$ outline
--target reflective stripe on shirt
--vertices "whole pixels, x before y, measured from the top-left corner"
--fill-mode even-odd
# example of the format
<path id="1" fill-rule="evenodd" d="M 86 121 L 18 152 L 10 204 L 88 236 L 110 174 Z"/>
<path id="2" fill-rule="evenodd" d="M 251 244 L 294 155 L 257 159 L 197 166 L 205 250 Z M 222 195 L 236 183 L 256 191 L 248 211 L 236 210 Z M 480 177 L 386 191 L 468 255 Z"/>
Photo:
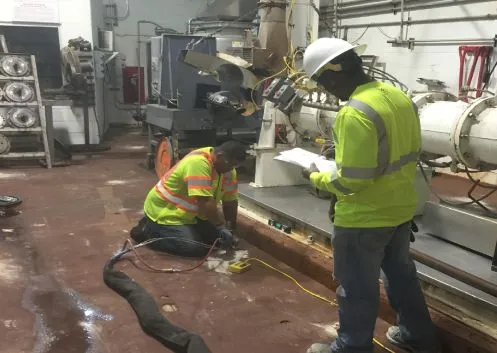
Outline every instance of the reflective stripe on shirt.
<path id="1" fill-rule="evenodd" d="M 166 201 L 185 211 L 195 213 L 198 211 L 198 205 L 186 200 L 178 195 L 176 195 L 171 192 L 163 185 L 162 181 L 159 181 L 156 185 L 156 189 L 161 197 Z"/>
<path id="2" fill-rule="evenodd" d="M 238 184 L 236 178 L 234 181 L 232 177 L 232 172 L 228 172 L 228 173 L 223 174 L 223 192 L 226 193 L 233 193 L 237 191 L 238 189 Z"/>
<path id="3" fill-rule="evenodd" d="M 373 168 L 363 167 L 341 167 L 341 177 L 360 179 L 369 179 L 396 172 L 409 163 L 418 161 L 419 151 L 411 152 L 402 156 L 397 160 L 389 164 L 389 149 L 388 138 L 385 124 L 383 120 L 375 110 L 367 104 L 358 100 L 351 100 L 347 105 L 363 113 L 374 125 L 377 131 L 378 141 L 377 167 Z"/>

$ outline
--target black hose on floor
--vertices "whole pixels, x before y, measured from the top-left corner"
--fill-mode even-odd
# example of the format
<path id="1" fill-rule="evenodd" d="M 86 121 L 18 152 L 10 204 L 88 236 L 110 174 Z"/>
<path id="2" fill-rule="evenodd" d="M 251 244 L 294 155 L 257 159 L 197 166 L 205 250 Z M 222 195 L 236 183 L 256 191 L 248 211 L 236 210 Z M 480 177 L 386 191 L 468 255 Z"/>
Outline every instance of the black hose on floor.
<path id="1" fill-rule="evenodd" d="M 113 269 L 114 265 L 118 262 L 120 258 L 132 249 L 125 249 L 114 256 L 105 264 L 103 272 L 103 278 L 106 285 L 111 289 L 128 301 L 137 316 L 141 327 L 144 332 L 159 342 L 168 349 L 176 353 L 212 353 L 200 335 L 191 333 L 180 327 L 174 325 L 170 322 L 161 314 L 160 310 L 152 296 L 139 284 L 124 273 Z"/>

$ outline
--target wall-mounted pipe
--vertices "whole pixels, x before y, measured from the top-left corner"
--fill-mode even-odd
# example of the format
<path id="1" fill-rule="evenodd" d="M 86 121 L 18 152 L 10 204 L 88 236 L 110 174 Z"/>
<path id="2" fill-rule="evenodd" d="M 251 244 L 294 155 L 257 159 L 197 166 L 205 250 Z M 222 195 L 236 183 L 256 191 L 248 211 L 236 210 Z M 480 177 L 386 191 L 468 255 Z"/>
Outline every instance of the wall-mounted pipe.
<path id="1" fill-rule="evenodd" d="M 433 19 L 411 20 L 407 20 L 403 23 L 406 25 L 435 24 L 444 23 L 463 22 L 480 21 L 484 21 L 497 20 L 497 15 L 492 15 L 479 16 L 456 17 L 440 18 Z M 399 26 L 401 21 L 386 21 L 384 22 L 379 22 L 352 24 L 347 24 L 338 26 L 339 29 L 348 29 L 372 27 L 376 27 Z"/>
<path id="2" fill-rule="evenodd" d="M 354 8 L 342 9 L 338 8 L 337 13 L 338 18 L 345 19 L 361 17 L 395 13 L 400 12 L 401 2 L 395 3 L 378 4 L 369 4 Z M 414 4 L 410 4 L 410 2 L 406 2 L 404 11 L 416 11 L 433 9 L 453 6 L 457 5 L 459 6 L 487 2 L 494 2 L 490 0 L 477 1 L 473 0 L 461 0 L 459 1 L 444 1 L 432 2 L 434 1 L 417 2 Z M 331 13 L 331 11 L 324 11 L 323 15 L 327 13 Z"/>
<path id="3" fill-rule="evenodd" d="M 462 44 L 475 45 L 479 44 L 482 45 L 494 45 L 497 41 L 497 36 L 496 38 L 462 39 L 442 39 L 420 40 L 413 39 L 403 40 L 398 40 L 396 39 L 392 40 L 388 40 L 387 43 L 392 44 L 392 46 L 413 48 L 415 46 L 419 46 L 454 45 L 464 45 Z"/>

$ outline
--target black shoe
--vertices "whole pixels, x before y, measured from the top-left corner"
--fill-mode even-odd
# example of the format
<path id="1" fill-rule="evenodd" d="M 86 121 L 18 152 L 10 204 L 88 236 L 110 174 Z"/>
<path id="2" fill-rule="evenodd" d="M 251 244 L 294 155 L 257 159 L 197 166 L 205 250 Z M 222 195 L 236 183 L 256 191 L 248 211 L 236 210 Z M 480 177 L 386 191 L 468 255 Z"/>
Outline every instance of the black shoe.
<path id="1" fill-rule="evenodd" d="M 399 326 L 390 326 L 386 334 L 386 337 L 390 343 L 400 348 L 413 353 L 441 353 L 437 348 L 427 348 L 421 349 L 417 348 L 413 345 L 403 339 Z"/>
<path id="2" fill-rule="evenodd" d="M 135 227 L 132 228 L 130 232 L 130 236 L 133 241 L 138 244 L 148 240 L 148 235 L 147 237 L 146 231 L 147 217 L 143 217 L 138 223 Z"/>

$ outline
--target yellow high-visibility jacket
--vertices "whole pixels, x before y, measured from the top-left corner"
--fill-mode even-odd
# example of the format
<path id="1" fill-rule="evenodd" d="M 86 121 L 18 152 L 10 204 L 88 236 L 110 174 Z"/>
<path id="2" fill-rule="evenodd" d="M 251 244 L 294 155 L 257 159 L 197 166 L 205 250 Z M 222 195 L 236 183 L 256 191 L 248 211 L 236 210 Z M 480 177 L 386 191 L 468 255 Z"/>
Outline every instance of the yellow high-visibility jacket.
<path id="1" fill-rule="evenodd" d="M 206 219 L 203 215 L 199 214 L 196 196 L 215 197 L 217 202 L 237 200 L 238 188 L 236 169 L 218 176 L 213 164 L 213 147 L 205 147 L 191 152 L 169 170 L 149 192 L 144 204 L 144 213 L 152 220 L 157 223 L 167 225 L 185 225 L 197 223 L 195 218 Z"/>
<path id="2" fill-rule="evenodd" d="M 416 108 L 408 96 L 398 89 L 388 84 L 380 82 L 371 82 L 360 86 L 353 92 L 347 105 L 339 111 L 333 128 L 337 173 L 314 173 L 310 175 L 311 183 L 318 188 L 336 194 L 338 199 L 335 208 L 335 225 L 350 228 L 371 228 L 396 226 L 412 219 L 417 205 L 417 194 L 415 189 L 416 165 L 421 146 L 420 123 Z"/>

